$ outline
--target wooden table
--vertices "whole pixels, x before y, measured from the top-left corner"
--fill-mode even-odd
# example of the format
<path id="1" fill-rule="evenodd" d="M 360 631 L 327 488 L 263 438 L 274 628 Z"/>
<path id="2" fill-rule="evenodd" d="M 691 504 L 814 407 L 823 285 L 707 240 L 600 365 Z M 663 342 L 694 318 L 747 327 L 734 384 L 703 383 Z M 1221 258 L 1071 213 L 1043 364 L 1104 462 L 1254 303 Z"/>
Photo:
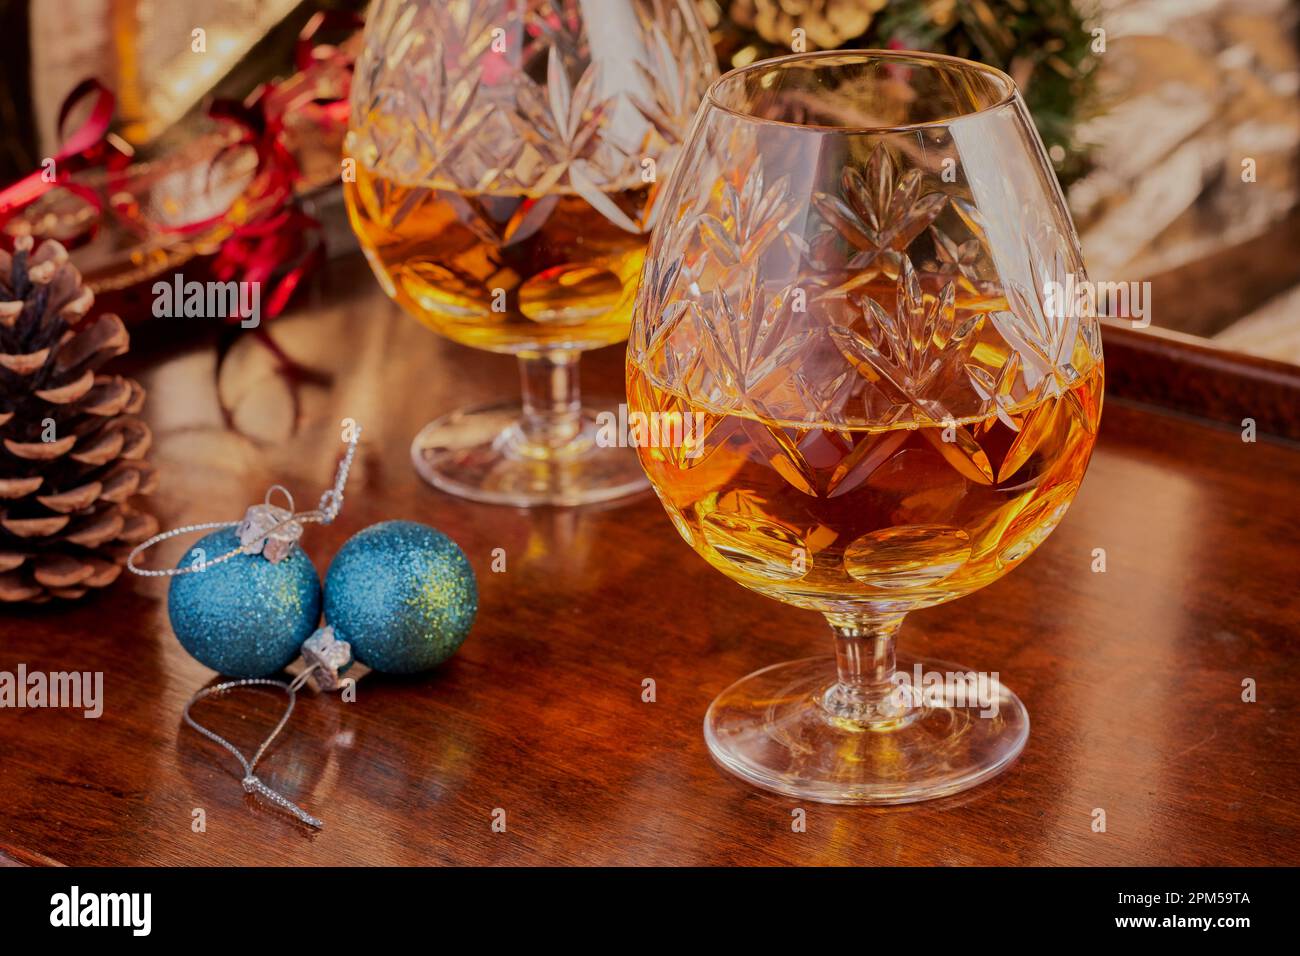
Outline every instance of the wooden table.
<path id="1" fill-rule="evenodd" d="M 1083 488 L 1064 523 L 1024 567 L 970 598 L 912 616 L 904 648 L 1001 673 L 1032 713 L 1032 736 L 1019 762 L 991 783 L 944 801 L 888 810 L 807 805 L 806 833 L 791 830 L 793 802 L 748 787 L 711 764 L 700 729 L 707 702 L 732 680 L 762 665 L 830 650 L 821 619 L 751 594 L 710 569 L 681 542 L 652 495 L 606 509 L 525 511 L 464 503 L 423 486 L 408 464 L 407 444 L 419 424 L 455 406 L 513 390 L 512 361 L 444 343 L 387 304 L 362 265 L 349 260 L 270 329 L 289 356 L 321 374 L 300 387 L 301 423 L 293 429 L 291 395 L 265 349 L 243 334 L 222 368 L 221 388 L 244 435 L 223 427 L 214 382 L 215 351 L 202 329 L 164 328 L 188 347 L 137 340 L 133 366 L 147 388 L 161 484 L 152 506 L 163 525 L 237 517 L 277 479 L 311 502 L 330 481 L 343 416 L 363 421 L 367 434 L 340 521 L 308 532 L 304 543 L 321 570 L 346 538 L 372 522 L 403 517 L 439 526 L 464 546 L 479 576 L 482 610 L 462 652 L 432 675 L 404 680 L 365 675 L 355 704 L 305 694 L 287 733 L 262 764 L 264 777 L 328 823 L 315 834 L 241 792 L 233 760 L 180 723 L 184 701 L 213 676 L 179 649 L 167 624 L 164 583 L 125 577 L 106 593 L 76 605 L 0 611 L 0 669 L 103 670 L 106 704 L 98 721 L 64 710 L 0 710 L 0 857 L 33 864 L 1272 864 L 1298 861 L 1300 734 L 1296 734 L 1300 450 L 1272 440 L 1244 443 L 1236 430 L 1107 398 L 1100 441 Z M 242 700 L 250 719 L 216 722 L 247 746 L 277 717 L 280 697 Z M 587 358 L 589 391 L 620 392 L 622 353 L 614 348 Z M 644 678 L 656 680 L 657 702 L 641 702 Z M 494 548 L 506 549 L 507 571 L 490 570 Z M 1256 681 L 1258 702 L 1242 702 L 1244 679 Z M 1106 572 L 1091 571 L 1095 548 L 1105 548 Z M 1106 832 L 1092 831 L 1095 808 L 1106 811 Z M 195 808 L 206 811 L 206 832 L 191 828 Z M 495 809 L 506 810 L 506 832 L 492 830 Z"/>

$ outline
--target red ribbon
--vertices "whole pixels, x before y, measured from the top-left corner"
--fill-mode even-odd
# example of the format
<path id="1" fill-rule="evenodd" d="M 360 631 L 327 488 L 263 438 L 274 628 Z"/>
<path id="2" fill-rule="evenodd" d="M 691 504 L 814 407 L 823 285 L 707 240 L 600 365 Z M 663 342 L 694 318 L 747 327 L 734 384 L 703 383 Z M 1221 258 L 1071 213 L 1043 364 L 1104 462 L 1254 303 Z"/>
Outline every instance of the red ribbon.
<path id="1" fill-rule="evenodd" d="M 53 157 L 53 176 L 49 177 L 43 163 L 42 168 L 0 191 L 0 225 L 56 186 L 60 186 L 81 197 L 93 205 L 97 213 L 102 211 L 102 201 L 93 190 L 69 181 L 72 174 L 79 170 L 101 165 L 112 171 L 122 170 L 129 162 L 134 152 L 127 144 L 108 133 L 115 108 L 115 95 L 97 79 L 87 79 L 78 84 L 66 97 L 59 111 L 58 126 L 62 147 Z M 90 112 L 86 120 L 69 134 L 65 128 L 69 117 L 78 104 L 93 95 Z"/>
<path id="2" fill-rule="evenodd" d="M 318 38 L 326 31 L 340 34 L 346 38 L 361 28 L 364 22 L 360 16 L 350 11 L 341 10 L 316 11 L 300 31 L 295 48 L 295 61 L 299 73 L 308 73 L 313 66 L 338 63 L 347 59 L 338 46 Z"/>
<path id="3" fill-rule="evenodd" d="M 299 34 L 296 50 L 297 74 L 281 84 L 261 86 L 243 104 L 226 101 L 212 103 L 209 114 L 238 123 L 245 133 L 230 149 L 249 144 L 258 150 L 258 182 L 248 195 L 251 204 L 266 211 L 237 228 L 223 244 L 212 269 L 221 281 L 236 280 L 264 283 L 281 271 L 262 307 L 263 316 L 271 319 L 281 313 L 305 276 L 325 258 L 320 222 L 289 204 L 301 172 L 283 142 L 284 117 L 290 109 L 318 108 L 322 125 L 346 121 L 351 62 L 338 47 L 317 41 L 323 30 L 355 31 L 363 22 L 356 15 L 342 10 L 315 13 Z M 339 75 L 339 96 L 322 100 L 318 92 L 331 71 Z"/>
<path id="4" fill-rule="evenodd" d="M 223 244 L 212 266 L 213 275 L 221 281 L 270 282 L 274 274 L 289 263 L 289 268 L 276 279 L 260 309 L 262 317 L 270 320 L 282 312 L 301 282 L 325 257 L 320 222 L 296 208 L 285 208 L 274 214 L 239 227 Z M 229 321 L 238 322 L 241 317 L 233 316 Z"/>
<path id="5" fill-rule="evenodd" d="M 261 86 L 242 102 L 224 99 L 210 103 L 209 117 L 236 125 L 238 134 L 209 161 L 208 176 L 235 149 L 254 148 L 257 160 L 252 179 L 240 197 L 242 209 L 251 210 L 248 220 L 235 225 L 230 210 L 178 225 L 144 224 L 133 213 L 135 198 L 111 175 L 106 192 L 113 209 L 128 227 L 143 233 L 193 236 L 228 224 L 232 228 L 212 264 L 213 273 L 221 280 L 269 282 L 280 272 L 261 312 L 268 318 L 278 315 L 308 272 L 325 257 L 320 223 L 291 204 L 302 172 L 283 141 L 284 119 L 288 112 L 306 110 L 325 127 L 346 122 L 351 71 L 350 57 L 339 46 L 320 40 L 325 30 L 349 35 L 362 24 L 361 18 L 345 10 L 315 13 L 299 34 L 294 54 L 298 72 L 283 82 Z M 83 198 L 96 209 L 95 223 L 103 216 L 104 198 L 92 188 L 69 180 L 74 172 L 100 165 L 112 173 L 125 169 L 132 158 L 131 148 L 108 132 L 115 110 L 115 95 L 96 79 L 86 79 L 69 94 L 58 113 L 62 147 L 55 157 L 52 178 L 42 168 L 0 191 L 0 225 L 58 185 Z M 93 95 L 89 117 L 66 136 L 63 128 L 74 108 Z M 79 240 L 94 235 L 94 225 Z"/>

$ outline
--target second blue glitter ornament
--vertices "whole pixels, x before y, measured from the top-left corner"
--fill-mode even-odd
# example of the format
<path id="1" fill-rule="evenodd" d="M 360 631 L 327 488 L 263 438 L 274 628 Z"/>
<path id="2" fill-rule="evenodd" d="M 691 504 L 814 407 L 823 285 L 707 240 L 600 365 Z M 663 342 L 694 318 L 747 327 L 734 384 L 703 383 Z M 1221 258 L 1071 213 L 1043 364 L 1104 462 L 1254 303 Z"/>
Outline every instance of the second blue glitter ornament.
<path id="1" fill-rule="evenodd" d="M 330 564 L 325 583 L 324 614 L 340 640 L 348 642 L 356 659 L 376 671 L 406 674 L 432 669 L 453 655 L 467 637 L 477 612 L 478 596 L 473 567 L 457 544 L 443 533 L 425 525 L 408 521 L 388 521 L 368 527 L 347 541 Z"/>

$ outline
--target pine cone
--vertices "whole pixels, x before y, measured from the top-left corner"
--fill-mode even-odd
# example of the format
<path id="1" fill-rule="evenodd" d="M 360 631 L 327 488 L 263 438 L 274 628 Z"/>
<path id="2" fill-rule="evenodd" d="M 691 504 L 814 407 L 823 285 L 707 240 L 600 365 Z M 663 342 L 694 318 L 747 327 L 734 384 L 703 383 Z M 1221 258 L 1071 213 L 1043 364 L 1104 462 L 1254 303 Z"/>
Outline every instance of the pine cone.
<path id="1" fill-rule="evenodd" d="M 30 235 L 15 239 L 13 255 L 0 251 L 0 602 L 42 602 L 54 598 L 77 598 L 116 579 L 129 548 L 156 532 L 156 521 L 126 504 L 133 495 L 150 493 L 156 486 L 156 473 L 143 458 L 151 442 L 151 432 L 134 414 L 143 406 L 144 390 L 132 379 L 95 373 L 99 365 L 128 349 L 129 337 L 122 321 L 111 313 L 85 319 L 95 299 L 59 242 L 48 240 L 34 251 Z"/>

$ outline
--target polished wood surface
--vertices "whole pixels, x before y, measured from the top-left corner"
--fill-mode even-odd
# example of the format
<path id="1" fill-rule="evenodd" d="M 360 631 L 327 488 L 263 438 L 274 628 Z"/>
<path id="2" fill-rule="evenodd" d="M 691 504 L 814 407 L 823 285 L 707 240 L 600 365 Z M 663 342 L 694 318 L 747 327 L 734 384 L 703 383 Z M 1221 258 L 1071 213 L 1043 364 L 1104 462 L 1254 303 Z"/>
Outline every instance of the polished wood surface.
<path id="1" fill-rule="evenodd" d="M 363 421 L 367 432 L 342 517 L 334 526 L 309 528 L 304 544 L 321 570 L 348 536 L 375 521 L 402 517 L 437 525 L 463 545 L 480 577 L 481 613 L 467 645 L 435 674 L 417 678 L 362 677 L 355 704 L 304 693 L 286 734 L 263 762 L 262 777 L 327 822 L 316 834 L 242 793 L 233 759 L 180 723 L 185 700 L 214 676 L 179 649 L 166 622 L 165 582 L 129 578 L 80 605 L 0 610 L 0 670 L 103 670 L 106 707 L 98 721 L 64 710 L 0 710 L 0 857 L 33 864 L 1277 864 L 1298 862 L 1300 735 L 1296 735 L 1300 450 L 1270 440 L 1244 444 L 1237 431 L 1107 400 L 1099 445 L 1081 492 L 1062 525 L 1027 564 L 978 594 L 913 616 L 905 626 L 904 649 L 998 672 L 1026 703 L 1034 723 L 1024 755 L 995 781 L 944 801 L 886 810 L 800 804 L 750 788 L 712 765 L 700 729 L 707 702 L 736 677 L 773 662 L 830 651 L 822 621 L 743 590 L 706 566 L 678 537 L 652 495 L 601 509 L 525 511 L 464 503 L 422 485 L 407 462 L 409 437 L 428 417 L 514 389 L 512 360 L 451 346 L 395 311 L 360 264 L 348 261 L 269 330 L 290 358 L 312 372 L 291 382 L 250 334 L 242 333 L 214 380 L 216 351 L 201 330 L 162 327 L 138 334 L 132 369 L 147 387 L 161 483 L 152 505 L 163 525 L 236 518 L 276 480 L 310 503 L 330 481 L 343 416 Z M 278 716 L 281 697 L 248 695 L 209 706 L 209 721 L 249 749 Z M 622 354 L 612 348 L 584 360 L 589 391 L 619 394 Z M 1244 679 L 1257 682 L 1258 703 L 1242 702 Z M 791 829 L 796 806 L 807 811 L 806 833 Z M 175 561 L 185 546 L 172 541 L 157 559 Z M 506 571 L 490 570 L 495 548 L 505 549 Z M 655 680 L 657 701 L 642 702 L 644 679 Z M 194 809 L 206 812 L 206 832 L 193 832 Z M 1094 572 L 1094 549 L 1105 549 L 1106 572 Z M 494 810 L 505 810 L 506 832 L 493 832 Z M 1105 810 L 1106 832 L 1093 832 L 1094 810 Z M 221 395 L 237 431 L 223 425 Z"/>

